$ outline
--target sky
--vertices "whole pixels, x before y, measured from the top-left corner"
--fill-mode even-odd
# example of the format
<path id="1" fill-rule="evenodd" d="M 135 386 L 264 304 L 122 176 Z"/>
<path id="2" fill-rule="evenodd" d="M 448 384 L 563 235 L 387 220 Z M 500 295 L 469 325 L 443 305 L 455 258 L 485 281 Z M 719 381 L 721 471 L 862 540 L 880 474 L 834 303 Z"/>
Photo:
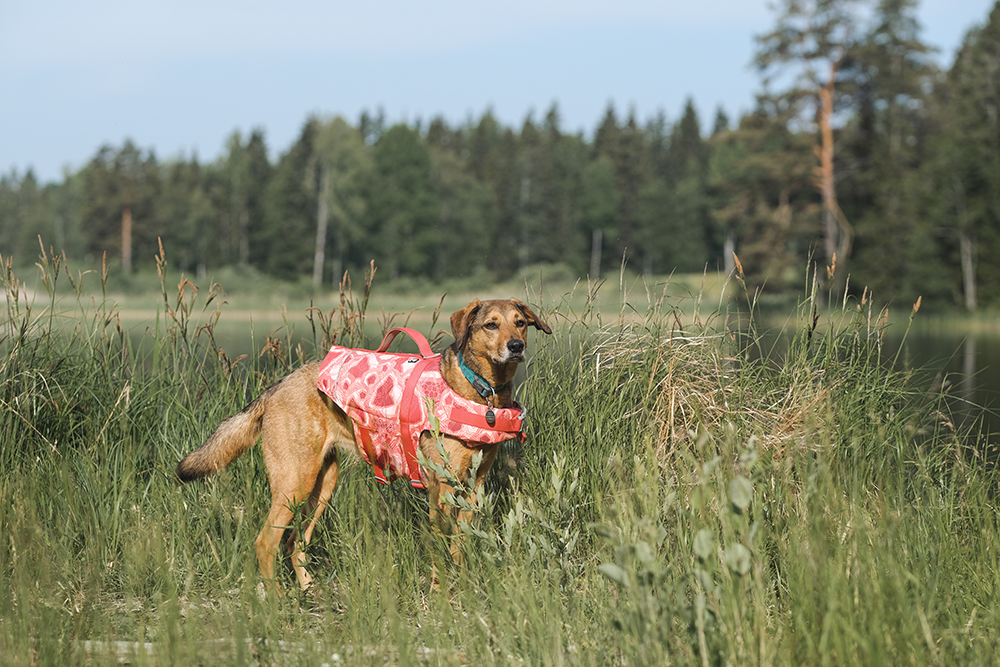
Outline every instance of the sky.
<path id="1" fill-rule="evenodd" d="M 363 111 L 384 110 L 387 122 L 427 122 L 440 114 L 451 124 L 461 124 L 490 110 L 502 123 L 519 128 L 529 114 L 539 120 L 557 103 L 563 131 L 591 135 L 611 103 L 621 118 L 633 111 L 642 123 L 662 111 L 671 122 L 677 119 L 690 96 L 707 132 L 719 106 L 734 120 L 752 107 L 761 79 L 751 66 L 755 35 L 765 33 L 776 21 L 769 0 L 470 0 L 370 0 L 366 2 L 335 0 L 180 0 L 153 2 L 142 0 L 3 0 L 0 4 L 0 175 L 31 168 L 42 182 L 60 181 L 66 170 L 78 170 L 105 144 L 119 146 L 128 138 L 160 159 L 216 160 L 231 133 L 262 128 L 273 158 L 290 147 L 309 115 L 341 115 L 355 124 Z M 937 63 L 948 68 L 968 28 L 984 23 L 995 0 L 919 0 L 918 13 L 924 42 L 938 48 Z"/>

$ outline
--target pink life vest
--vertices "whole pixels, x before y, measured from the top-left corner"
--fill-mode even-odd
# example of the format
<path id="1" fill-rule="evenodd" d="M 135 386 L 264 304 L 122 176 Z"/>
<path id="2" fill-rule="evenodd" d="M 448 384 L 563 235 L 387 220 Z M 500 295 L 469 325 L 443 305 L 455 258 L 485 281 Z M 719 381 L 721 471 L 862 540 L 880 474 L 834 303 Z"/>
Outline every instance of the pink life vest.
<path id="1" fill-rule="evenodd" d="M 425 338 L 419 332 L 405 328 L 393 328 L 388 331 L 380 347 L 374 351 L 333 346 L 321 365 L 317 386 L 352 419 L 359 449 L 380 482 L 387 483 L 399 477 L 408 477 L 414 487 L 425 488 L 416 453 L 421 433 L 433 429 L 425 398 L 433 401 L 434 416 L 439 420 L 439 432 L 461 439 L 471 446 L 497 443 L 513 439 L 524 441 L 523 424 L 527 412 L 515 402 L 513 408 L 491 408 L 466 399 L 449 387 L 440 373 L 440 355 L 433 354 Z M 418 345 L 422 356 L 384 352 L 399 332 L 407 333 Z M 488 421 L 488 412 L 494 413 L 492 422 Z"/>

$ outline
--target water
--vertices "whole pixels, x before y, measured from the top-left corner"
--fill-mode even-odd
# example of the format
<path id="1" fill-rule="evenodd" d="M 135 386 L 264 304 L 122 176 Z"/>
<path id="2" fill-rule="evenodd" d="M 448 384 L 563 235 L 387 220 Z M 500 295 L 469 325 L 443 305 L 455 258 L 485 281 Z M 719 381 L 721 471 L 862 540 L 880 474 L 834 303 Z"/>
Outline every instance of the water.
<path id="1" fill-rule="evenodd" d="M 904 340 L 905 323 L 891 325 L 885 330 L 880 358 L 888 369 L 895 359 L 897 370 L 913 371 L 909 386 L 916 392 L 945 393 L 952 423 L 959 432 L 970 430 L 982 436 L 977 442 L 969 442 L 984 452 L 988 444 L 1000 445 L 1000 329 L 983 328 L 979 322 L 973 326 L 960 322 L 939 322 L 921 323 L 918 318 L 912 325 Z M 780 323 L 773 328 L 754 334 L 762 337 L 760 346 L 748 349 L 750 356 L 756 356 L 756 348 L 779 360 L 783 357 L 794 332 Z"/>
<path id="2" fill-rule="evenodd" d="M 963 327 L 937 324 L 921 325 L 917 319 L 904 337 L 905 325 L 892 325 L 885 331 L 881 357 L 888 367 L 895 358 L 898 370 L 913 371 L 912 385 L 914 390 L 932 392 L 943 391 L 946 395 L 953 423 L 957 429 L 975 428 L 991 443 L 1000 443 L 1000 331 L 981 331 Z M 786 347 L 789 334 L 787 330 L 779 334 L 779 343 L 774 349 L 779 351 Z"/>
<path id="3" fill-rule="evenodd" d="M 992 442 L 1000 442 L 1000 330 L 982 330 L 957 324 L 934 322 L 924 324 L 917 318 L 903 342 L 903 326 L 890 326 L 885 335 L 883 358 L 891 360 L 899 350 L 899 365 L 903 370 L 915 370 L 915 381 L 920 389 L 943 389 L 948 397 L 956 427 L 977 427 Z M 313 359 L 322 357 L 324 350 L 315 349 L 310 324 L 298 318 L 288 317 L 295 327 L 290 336 L 280 320 L 251 322 L 227 319 L 223 317 L 215 332 L 216 341 L 232 359 L 241 354 L 257 356 L 266 345 L 268 335 L 273 333 L 285 342 L 285 350 L 293 364 L 297 365 L 297 351 L 288 349 L 288 342 L 294 348 L 301 344 L 302 353 Z M 370 320 L 366 325 L 370 347 L 377 345 L 381 326 Z M 779 350 L 784 347 L 779 341 L 791 334 L 787 331 L 777 335 L 779 343 L 774 349 Z M 144 326 L 134 326 L 132 332 L 141 338 Z M 429 326 L 416 325 L 427 334 Z"/>
<path id="4" fill-rule="evenodd" d="M 968 425 L 981 417 L 983 434 L 993 443 L 1000 439 L 1000 357 L 1000 333 L 992 332 L 946 330 L 916 327 L 910 331 L 901 354 L 901 363 L 906 368 L 921 369 L 933 374 L 933 381 L 947 393 L 957 421 L 962 425 Z"/>

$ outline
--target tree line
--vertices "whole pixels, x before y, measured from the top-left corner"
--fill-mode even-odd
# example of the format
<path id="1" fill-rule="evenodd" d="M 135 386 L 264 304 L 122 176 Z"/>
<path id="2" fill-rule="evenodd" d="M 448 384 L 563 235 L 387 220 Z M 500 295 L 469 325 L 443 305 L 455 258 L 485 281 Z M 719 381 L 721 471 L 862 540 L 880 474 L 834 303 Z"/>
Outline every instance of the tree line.
<path id="1" fill-rule="evenodd" d="M 721 110 L 706 124 L 690 99 L 675 123 L 661 113 L 644 120 L 609 106 L 591 137 L 563 131 L 556 104 L 539 119 L 530 113 L 520 127 L 505 126 L 490 113 L 455 126 L 443 119 L 387 125 L 384 115 L 364 113 L 354 124 L 340 117 L 308 117 L 294 143 L 272 162 L 263 132 L 233 133 L 217 161 L 202 164 L 197 158 L 164 160 L 132 143 L 102 146 L 86 165 L 56 183 L 40 184 L 31 171 L 0 176 L 0 254 L 26 260 L 37 252 L 39 240 L 75 258 L 111 258 L 127 272 L 152 262 L 161 238 L 173 265 L 198 276 L 227 264 L 245 266 L 279 278 L 333 284 L 349 269 L 365 267 L 372 260 L 391 277 L 504 279 L 537 264 L 556 264 L 577 275 L 595 277 L 622 264 L 648 274 L 732 269 L 736 254 L 747 282 L 773 292 L 800 287 L 803 267 L 811 260 L 824 265 L 833 290 L 859 292 L 867 286 L 884 300 L 924 298 L 924 302 L 973 309 L 998 302 L 1000 230 L 1000 1 L 981 25 L 969 31 L 950 69 L 941 70 L 919 33 L 914 0 L 782 0 L 776 3 L 774 29 L 757 37 L 755 61 L 762 82 L 755 108 L 734 122 Z"/>

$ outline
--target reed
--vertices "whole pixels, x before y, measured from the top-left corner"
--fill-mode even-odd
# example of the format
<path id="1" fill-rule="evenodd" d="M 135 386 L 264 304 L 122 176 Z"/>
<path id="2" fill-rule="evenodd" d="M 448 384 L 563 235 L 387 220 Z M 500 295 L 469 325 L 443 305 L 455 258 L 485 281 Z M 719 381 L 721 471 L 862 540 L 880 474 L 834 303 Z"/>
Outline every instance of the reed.
<path id="1" fill-rule="evenodd" d="M 40 291 L 32 302 L 9 264 L 3 274 L 6 302 L 0 337 L 0 647 L 5 664 L 525 664 L 991 664 L 998 651 L 998 537 L 995 470 L 967 450 L 968 435 L 952 427 L 943 398 L 897 369 L 882 348 L 885 319 L 864 300 L 833 303 L 812 278 L 790 323 L 787 348 L 773 347 L 759 330 L 752 293 L 742 301 L 670 303 L 659 289 L 629 295 L 624 278 L 614 310 L 602 309 L 597 286 L 580 286 L 581 293 L 525 295 L 542 307 L 557 336 L 532 338 L 530 367 L 517 392 L 530 411 L 528 443 L 505 447 L 483 492 L 479 520 L 462 528 L 468 566 L 442 569 L 440 587 L 430 587 L 430 560 L 447 549 L 428 531 L 425 500 L 403 485 L 379 487 L 363 465 L 349 465 L 307 552 L 317 584 L 307 593 L 264 595 L 251 545 L 267 509 L 266 477 L 256 449 L 207 482 L 180 486 L 171 472 L 179 458 L 203 440 L 214 426 L 303 359 L 319 357 L 332 340 L 364 345 L 371 276 L 357 293 L 345 282 L 334 310 L 294 314 L 259 351 L 233 359 L 215 341 L 212 328 L 226 315 L 218 287 L 165 286 L 166 262 L 160 254 L 162 305 L 142 337 L 129 336 L 105 291 L 106 275 L 71 274 L 63 258 L 49 252 L 38 263 Z M 87 297 L 82 281 L 101 282 L 103 297 Z M 296 322 L 312 336 L 292 338 L 289 330 Z"/>

